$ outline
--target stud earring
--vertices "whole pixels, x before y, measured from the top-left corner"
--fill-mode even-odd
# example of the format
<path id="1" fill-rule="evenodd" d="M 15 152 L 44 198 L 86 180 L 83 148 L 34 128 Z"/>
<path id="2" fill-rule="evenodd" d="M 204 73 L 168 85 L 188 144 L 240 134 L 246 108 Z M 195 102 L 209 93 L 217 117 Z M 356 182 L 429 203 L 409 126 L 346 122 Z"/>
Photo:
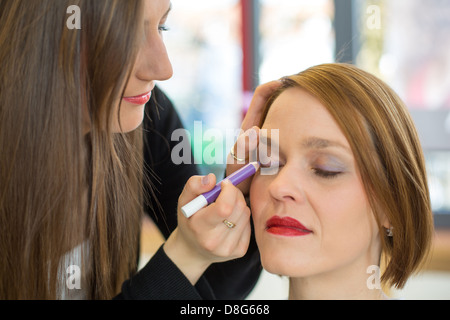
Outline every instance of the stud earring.
<path id="1" fill-rule="evenodd" d="M 388 229 L 386 229 L 386 235 L 389 237 L 393 237 L 393 227 L 392 227 Z"/>

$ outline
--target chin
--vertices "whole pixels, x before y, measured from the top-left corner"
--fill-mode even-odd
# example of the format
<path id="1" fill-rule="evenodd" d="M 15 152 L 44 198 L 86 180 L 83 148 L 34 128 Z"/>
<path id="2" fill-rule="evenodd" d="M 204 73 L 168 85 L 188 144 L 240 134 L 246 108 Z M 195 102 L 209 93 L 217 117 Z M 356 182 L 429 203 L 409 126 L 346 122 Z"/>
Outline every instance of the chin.
<path id="1" fill-rule="evenodd" d="M 278 244 L 272 247 L 268 245 L 264 248 L 260 248 L 261 264 L 266 271 L 273 274 L 290 277 L 304 277 L 316 273 L 317 265 L 310 255 L 310 253 L 302 251 L 297 248 L 286 248 Z"/>
<path id="2" fill-rule="evenodd" d="M 287 255 L 283 254 L 282 250 L 278 250 L 278 252 L 261 252 L 261 263 L 263 267 L 267 272 L 278 275 L 283 276 L 292 276 L 299 271 L 297 266 L 292 260 L 292 256 Z"/>
<path id="3" fill-rule="evenodd" d="M 262 265 L 265 270 L 270 273 L 275 275 L 284 276 L 292 278 L 301 278 L 309 276 L 315 273 L 314 272 L 300 263 L 299 264 L 291 263 L 287 264 L 285 260 L 284 263 L 279 263 L 271 261 L 272 262 L 263 262 L 262 260 Z"/>
<path id="4" fill-rule="evenodd" d="M 133 131 L 137 129 L 142 123 L 144 118 L 145 105 L 141 105 L 143 106 L 134 106 L 131 112 L 127 112 L 126 114 L 121 113 L 121 117 L 120 126 L 118 122 L 118 120 L 114 128 L 114 132 L 128 133 Z"/>
<path id="5" fill-rule="evenodd" d="M 265 270 L 269 273 L 276 275 L 290 277 L 296 277 L 299 276 L 288 267 L 284 266 L 281 264 L 270 262 L 262 262 L 262 265 L 264 269 Z"/>

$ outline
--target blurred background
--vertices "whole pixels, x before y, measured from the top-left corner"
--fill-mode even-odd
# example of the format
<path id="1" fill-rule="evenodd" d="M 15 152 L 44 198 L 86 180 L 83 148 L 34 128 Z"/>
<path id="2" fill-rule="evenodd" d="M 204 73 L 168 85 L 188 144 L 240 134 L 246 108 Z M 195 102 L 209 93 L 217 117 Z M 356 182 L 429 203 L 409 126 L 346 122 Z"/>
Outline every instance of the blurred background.
<path id="1" fill-rule="evenodd" d="M 378 76 L 390 84 L 407 104 L 417 126 L 426 156 L 433 210 L 435 217 L 436 232 L 431 260 L 424 272 L 411 279 L 404 290 L 390 292 L 393 297 L 408 299 L 450 299 L 450 0 L 317 0 L 172 0 L 173 8 L 167 24 L 170 30 L 164 36 L 174 69 L 174 78 L 158 84 L 173 101 L 187 129 L 194 133 L 194 121 L 201 121 L 203 133 L 210 129 L 221 132 L 223 139 L 204 138 L 201 149 L 193 151 L 203 173 L 212 172 L 223 176 L 224 164 L 206 164 L 204 151 L 213 146 L 223 149 L 224 158 L 235 141 L 226 140 L 227 130 L 239 128 L 254 90 L 258 84 L 299 72 L 313 65 L 330 62 L 350 62 Z M 287 279 L 265 273 L 250 299 L 287 299 Z"/>

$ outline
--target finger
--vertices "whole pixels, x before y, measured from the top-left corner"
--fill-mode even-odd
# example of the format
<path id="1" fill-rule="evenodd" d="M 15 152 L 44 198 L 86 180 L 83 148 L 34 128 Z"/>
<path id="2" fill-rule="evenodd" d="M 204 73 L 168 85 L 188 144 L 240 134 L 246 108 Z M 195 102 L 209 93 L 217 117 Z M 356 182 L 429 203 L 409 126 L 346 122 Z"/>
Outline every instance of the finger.
<path id="1" fill-rule="evenodd" d="M 221 192 L 218 197 L 215 203 L 216 205 L 217 216 L 218 222 L 220 222 L 230 217 L 234 211 L 235 207 L 239 205 L 239 195 L 240 191 L 234 186 L 233 186 L 231 182 L 227 180 L 223 180 L 221 184 Z"/>
<path id="2" fill-rule="evenodd" d="M 214 212 L 214 214 L 208 217 L 211 224 L 219 225 L 221 222 L 222 224 L 225 219 L 229 220 L 231 216 L 239 217 L 240 215 L 247 207 L 244 196 L 241 191 L 230 182 L 228 180 L 224 180 L 221 184 L 221 192 L 215 203 L 209 206 Z"/>
<path id="3" fill-rule="evenodd" d="M 209 228 L 214 228 L 216 227 L 232 214 L 235 209 L 235 206 L 240 205 L 238 199 L 240 191 L 235 187 L 228 180 L 224 180 L 221 184 L 221 189 L 220 193 L 215 202 L 212 203 L 208 206 L 198 211 L 195 215 L 190 218 L 190 224 L 195 224 L 198 226 L 203 226 Z"/>
<path id="4" fill-rule="evenodd" d="M 250 211 L 241 192 L 228 181 L 221 182 L 222 191 L 216 201 L 207 207 L 201 210 L 189 220 L 183 222 L 189 226 L 189 228 L 205 252 L 222 260 L 226 257 L 226 260 L 241 256 L 245 247 L 245 241 L 248 233 L 247 229 L 250 225 Z M 223 222 L 225 219 L 236 224 L 233 228 L 228 228 Z M 244 233 L 244 240 L 240 240 Z"/>
<path id="5" fill-rule="evenodd" d="M 241 165 L 253 161 L 257 161 L 257 149 L 259 141 L 259 136 L 260 130 L 258 126 L 254 126 L 239 136 L 235 144 L 232 148 L 229 155 L 229 160 L 226 164 L 237 164 Z M 233 168 L 236 169 L 240 168 L 240 166 Z"/>
<path id="6" fill-rule="evenodd" d="M 242 168 L 244 164 L 251 162 L 258 161 L 258 147 L 260 139 L 260 129 L 255 126 L 243 134 L 238 138 L 236 143 L 232 149 L 234 152 L 234 157 L 231 151 L 229 155 L 228 154 L 226 171 L 227 176 Z M 244 195 L 246 195 L 249 193 L 250 185 L 253 177 L 247 179 L 241 183 L 237 186 Z M 241 154 L 246 154 L 241 158 Z"/>
<path id="7" fill-rule="evenodd" d="M 245 255 L 248 250 L 249 245 L 251 236 L 250 214 L 249 213 L 249 218 L 245 221 L 243 223 L 243 229 L 239 236 L 237 245 L 236 246 L 236 253 L 237 257 L 241 257 Z"/>
<path id="8" fill-rule="evenodd" d="M 232 228 L 225 223 L 224 222 L 222 227 L 224 231 L 226 236 L 223 241 L 224 251 L 226 255 L 236 258 L 242 257 L 246 252 L 248 248 L 251 233 L 250 218 L 250 209 L 246 207 L 238 211 L 236 211 L 226 220 L 232 224 Z"/>
<path id="9" fill-rule="evenodd" d="M 227 215 L 222 215 L 221 218 L 223 218 L 222 223 L 227 227 L 231 229 L 241 230 L 242 231 L 246 224 L 250 223 L 250 210 L 247 205 L 244 197 L 240 191 L 234 186 L 232 191 L 234 194 L 232 198 L 230 195 L 226 201 L 233 201 L 233 208 L 231 213 Z M 223 221 L 227 220 L 231 224 L 229 224 Z M 224 199 L 220 200 L 225 201 Z"/>
<path id="10" fill-rule="evenodd" d="M 179 198 L 179 205 L 180 207 L 186 204 L 201 194 L 210 191 L 216 184 L 216 178 L 214 174 L 209 174 L 205 176 L 194 176 L 189 179 L 186 184 Z"/>
<path id="11" fill-rule="evenodd" d="M 277 81 L 272 81 L 259 86 L 256 89 L 248 110 L 246 115 L 243 121 L 241 128 L 245 131 L 254 126 L 259 126 L 266 102 L 275 91 L 282 86 L 282 80 L 275 80 Z"/>
<path id="12" fill-rule="evenodd" d="M 238 234 L 242 233 L 250 222 L 250 210 L 244 202 L 244 200 L 240 206 L 236 206 L 234 212 L 225 220 L 231 223 L 231 225 L 227 225 L 227 223 L 223 223 L 225 227 L 233 230 L 233 232 L 237 232 Z"/>

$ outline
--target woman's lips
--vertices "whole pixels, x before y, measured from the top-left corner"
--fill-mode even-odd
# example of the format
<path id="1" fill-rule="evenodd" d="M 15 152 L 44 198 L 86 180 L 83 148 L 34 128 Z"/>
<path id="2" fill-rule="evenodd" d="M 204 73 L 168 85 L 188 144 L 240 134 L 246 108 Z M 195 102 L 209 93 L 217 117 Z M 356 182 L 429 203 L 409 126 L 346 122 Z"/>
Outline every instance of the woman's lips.
<path id="1" fill-rule="evenodd" d="M 295 219 L 288 217 L 283 217 L 275 216 L 267 221 L 266 226 L 266 231 L 272 234 L 292 237 L 297 236 L 302 236 L 307 235 L 312 233 L 312 231 L 308 229 Z"/>
<path id="2" fill-rule="evenodd" d="M 123 100 L 136 105 L 144 105 L 150 100 L 152 93 L 152 91 L 149 92 L 141 95 L 140 95 L 132 97 L 124 97 Z"/>

